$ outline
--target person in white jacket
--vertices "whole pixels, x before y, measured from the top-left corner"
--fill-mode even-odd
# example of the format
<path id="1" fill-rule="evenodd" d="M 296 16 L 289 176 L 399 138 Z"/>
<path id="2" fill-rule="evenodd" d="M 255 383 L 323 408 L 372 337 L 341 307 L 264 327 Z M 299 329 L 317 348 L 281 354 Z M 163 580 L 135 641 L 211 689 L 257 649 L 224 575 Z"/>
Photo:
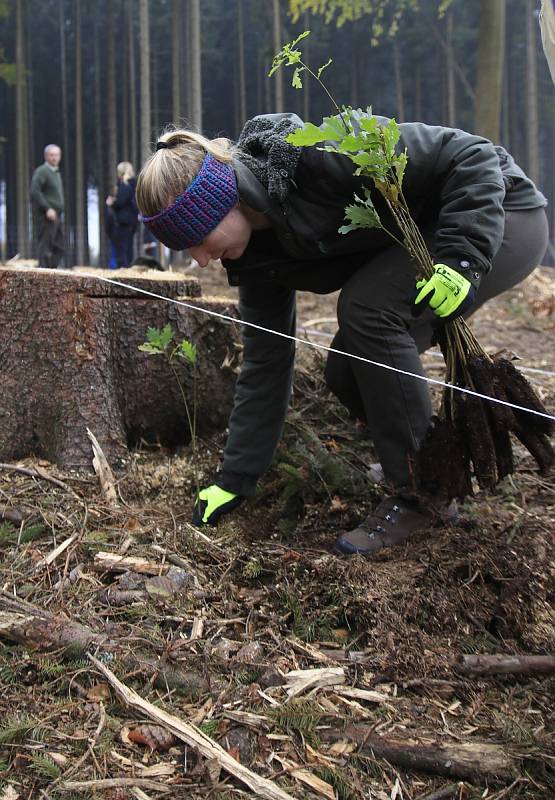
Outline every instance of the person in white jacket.
<path id="1" fill-rule="evenodd" d="M 544 51 L 550 70 L 552 79 L 555 84 L 555 0 L 542 0 L 540 16 L 540 24 Z"/>

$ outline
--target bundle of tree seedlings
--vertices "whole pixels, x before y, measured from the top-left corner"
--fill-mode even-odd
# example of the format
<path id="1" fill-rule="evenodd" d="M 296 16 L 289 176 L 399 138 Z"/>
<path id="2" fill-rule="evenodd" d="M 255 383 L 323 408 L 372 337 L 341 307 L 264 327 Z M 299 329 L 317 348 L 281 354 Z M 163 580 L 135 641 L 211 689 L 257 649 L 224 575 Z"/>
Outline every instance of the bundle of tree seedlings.
<path id="1" fill-rule="evenodd" d="M 490 490 L 514 469 L 511 434 L 515 435 L 534 457 L 542 473 L 546 473 L 555 460 L 555 454 L 549 439 L 555 428 L 549 414 L 534 389 L 510 359 L 500 354 L 490 357 L 461 317 L 444 322 L 436 335 L 446 363 L 446 384 L 439 412 L 434 418 L 419 452 L 416 468 L 416 481 L 420 491 L 451 498 L 473 494 L 472 475 L 481 488 Z M 327 64 L 314 73 L 302 60 L 300 50 L 294 48 L 306 33 L 284 46 L 274 59 L 272 72 L 284 64 L 294 66 L 293 87 L 302 88 L 300 74 L 306 70 L 323 86 L 338 112 L 336 116 L 326 117 L 319 126 L 309 123 L 289 136 L 288 141 L 297 146 L 320 146 L 323 150 L 348 156 L 354 164 L 354 175 L 369 179 L 383 198 L 399 232 L 398 237 L 383 224 L 372 200 L 372 190 L 366 187 L 346 209 L 347 224 L 339 230 L 344 233 L 360 228 L 379 227 L 408 251 L 415 265 L 417 277 L 427 280 L 434 275 L 434 263 L 421 233 L 411 214 L 402 189 L 403 179 L 408 160 L 407 152 L 396 153 L 401 131 L 394 119 L 383 125 L 369 108 L 365 111 L 337 105 L 322 82 L 320 77 Z"/>

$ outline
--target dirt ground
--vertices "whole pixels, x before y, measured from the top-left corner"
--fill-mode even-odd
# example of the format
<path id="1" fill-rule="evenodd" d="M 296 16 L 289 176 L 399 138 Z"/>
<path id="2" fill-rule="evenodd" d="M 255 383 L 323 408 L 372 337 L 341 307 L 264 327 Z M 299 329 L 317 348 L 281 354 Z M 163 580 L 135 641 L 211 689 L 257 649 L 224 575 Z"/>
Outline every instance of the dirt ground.
<path id="1" fill-rule="evenodd" d="M 94 476 L 59 472 L 54 465 L 30 459 L 18 464 L 33 474 L 0 465 L 0 504 L 24 516 L 0 524 L 0 798 L 231 798 L 237 796 L 395 800 L 550 798 L 555 797 L 555 681 L 552 674 L 480 675 L 465 673 L 462 659 L 471 654 L 549 655 L 555 653 L 555 476 L 540 477 L 529 455 L 516 445 L 518 469 L 491 494 L 481 492 L 462 506 L 458 524 L 422 534 L 372 560 L 338 558 L 331 547 L 338 532 L 353 525 L 382 495 L 365 477 L 374 457 L 370 444 L 326 392 L 321 378 L 323 355 L 300 344 L 293 405 L 274 466 L 260 483 L 258 494 L 217 529 L 198 533 L 189 523 L 195 486 L 208 480 L 219 463 L 226 432 L 173 453 L 148 443 L 130 455 L 126 472 L 117 477 L 117 501 L 109 503 Z M 488 350 L 510 349 L 521 358 L 520 367 L 552 373 L 527 372 L 549 409 L 555 410 L 555 271 L 544 269 L 476 314 L 471 326 Z M 309 338 L 323 343 L 334 328 L 336 296 L 300 295 L 298 320 Z M 204 294 L 233 295 L 220 268 L 186 270 L 200 278 Z M 442 376 L 442 359 L 429 352 L 424 361 L 432 377 Z M 181 721 L 181 728 L 156 727 L 164 709 Z M 242 774 L 223 767 L 230 755 Z M 254 783 L 252 772 L 268 783 Z"/>

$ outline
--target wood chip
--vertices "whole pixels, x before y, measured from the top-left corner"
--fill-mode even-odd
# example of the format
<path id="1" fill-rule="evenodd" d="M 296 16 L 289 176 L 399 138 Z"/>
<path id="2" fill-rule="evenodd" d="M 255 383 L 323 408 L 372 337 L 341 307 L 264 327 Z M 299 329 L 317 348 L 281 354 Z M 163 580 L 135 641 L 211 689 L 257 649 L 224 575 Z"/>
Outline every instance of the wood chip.
<path id="1" fill-rule="evenodd" d="M 101 571 L 113 572 L 133 571 L 141 574 L 156 575 L 168 573 L 169 565 L 150 561 L 142 557 L 122 556 L 116 554 L 101 551 L 96 554 L 94 558 L 94 569 Z"/>
<path id="2" fill-rule="evenodd" d="M 297 670 L 291 671 L 285 675 L 285 680 L 289 687 L 287 691 L 289 699 L 297 696 L 309 690 L 330 686 L 336 686 L 344 683 L 346 679 L 343 667 L 326 667 L 303 670 Z"/>
<path id="3" fill-rule="evenodd" d="M 296 765 L 274 754 L 274 759 L 278 761 L 288 772 L 291 776 L 311 789 L 318 794 L 331 800 L 336 800 L 336 796 L 334 788 L 329 784 L 311 773 L 307 770 Z"/>
<path id="4" fill-rule="evenodd" d="M 49 565 L 55 561 L 58 557 L 61 554 L 77 539 L 77 535 L 72 535 L 65 540 L 35 565 L 34 571 L 35 573 L 45 566 Z"/>
<path id="5" fill-rule="evenodd" d="M 116 482 L 114 476 L 106 458 L 94 434 L 87 427 L 87 434 L 91 442 L 93 453 L 93 459 L 92 464 L 95 472 L 99 479 L 102 493 L 106 500 L 112 505 L 117 505 L 118 501 L 116 489 Z"/>

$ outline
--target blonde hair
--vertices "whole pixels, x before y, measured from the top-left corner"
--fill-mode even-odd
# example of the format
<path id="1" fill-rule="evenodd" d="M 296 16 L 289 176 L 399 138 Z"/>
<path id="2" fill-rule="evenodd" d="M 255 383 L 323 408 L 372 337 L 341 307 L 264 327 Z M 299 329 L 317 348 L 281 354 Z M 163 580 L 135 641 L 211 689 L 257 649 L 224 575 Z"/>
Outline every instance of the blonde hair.
<path id="1" fill-rule="evenodd" d="M 117 164 L 116 171 L 117 177 L 127 183 L 130 179 L 135 177 L 135 172 L 131 162 L 124 161 Z"/>
<path id="2" fill-rule="evenodd" d="M 194 179 L 198 173 L 207 153 L 224 163 L 231 163 L 233 156 L 234 147 L 230 139 L 220 138 L 211 140 L 198 133 L 182 129 L 172 130 L 162 132 L 158 141 L 166 142 L 168 147 L 157 150 L 149 158 L 143 167 L 138 177 L 136 189 L 136 202 L 143 216 L 152 216 L 170 206 Z"/>

